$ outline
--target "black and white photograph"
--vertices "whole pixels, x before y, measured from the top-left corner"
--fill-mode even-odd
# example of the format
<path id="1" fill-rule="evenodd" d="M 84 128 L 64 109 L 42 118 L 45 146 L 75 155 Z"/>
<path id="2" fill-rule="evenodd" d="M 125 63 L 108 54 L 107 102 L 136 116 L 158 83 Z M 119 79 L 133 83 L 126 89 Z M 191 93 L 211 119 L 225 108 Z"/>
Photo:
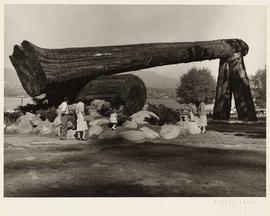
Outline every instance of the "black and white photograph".
<path id="1" fill-rule="evenodd" d="M 249 197 L 266 198 L 266 193 L 266 43 L 266 26 L 267 10 L 265 5 L 185 5 L 63 4 L 4 4 L 4 101 L 3 198 L 80 198 L 162 198 Z M 254 215 L 245 212 L 237 215 Z"/>

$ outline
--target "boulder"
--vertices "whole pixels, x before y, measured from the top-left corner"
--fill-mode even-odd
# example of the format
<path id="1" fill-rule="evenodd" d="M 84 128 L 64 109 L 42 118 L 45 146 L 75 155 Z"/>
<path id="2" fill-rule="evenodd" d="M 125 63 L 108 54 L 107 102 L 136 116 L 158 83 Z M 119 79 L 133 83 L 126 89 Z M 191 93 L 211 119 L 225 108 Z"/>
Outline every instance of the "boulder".
<path id="1" fill-rule="evenodd" d="M 94 99 L 91 103 L 90 105 L 96 109 L 98 111 L 99 111 L 103 108 L 107 110 L 108 110 L 112 107 L 110 102 L 108 102 L 104 100 L 98 99 Z"/>
<path id="2" fill-rule="evenodd" d="M 76 130 L 70 129 L 68 130 L 67 131 L 66 139 L 76 139 L 75 134 L 76 136 Z"/>
<path id="3" fill-rule="evenodd" d="M 31 125 L 35 127 L 39 125 L 42 121 L 42 119 L 38 116 L 34 115 L 36 116 L 33 116 L 31 120 L 30 119 L 30 123 L 33 124 Z"/>
<path id="4" fill-rule="evenodd" d="M 42 122 L 41 118 L 38 116 L 32 113 L 28 112 L 26 112 L 25 115 L 22 116 L 18 118 L 16 122 L 18 123 L 23 120 L 23 121 L 25 120 L 29 121 L 30 124 L 34 127 L 35 127 L 41 122 Z"/>
<path id="5" fill-rule="evenodd" d="M 178 122 L 178 124 L 181 129 L 182 130 L 186 130 L 186 133 L 191 134 L 200 134 L 201 132 L 200 128 L 198 127 L 197 123 L 188 121 L 181 121 L 183 122 Z"/>
<path id="6" fill-rule="evenodd" d="M 146 138 L 151 139 L 159 138 L 160 136 L 158 133 L 151 129 L 147 127 L 143 127 L 139 129 L 145 134 Z"/>
<path id="7" fill-rule="evenodd" d="M 109 120 L 107 119 L 103 119 L 105 118 L 101 119 L 98 119 L 90 122 L 90 126 L 94 126 L 107 125 L 109 124 Z"/>
<path id="8" fill-rule="evenodd" d="M 97 111 L 94 107 L 90 106 L 87 107 L 88 111 L 88 114 L 93 117 L 95 118 L 103 116 L 101 114 L 97 112 Z"/>
<path id="9" fill-rule="evenodd" d="M 161 127 L 160 136 L 161 134 L 162 138 L 167 139 L 174 139 L 178 137 L 180 133 L 180 131 L 181 131 L 179 126 L 167 124 L 168 125 L 164 125 Z"/>
<path id="10" fill-rule="evenodd" d="M 12 134 L 16 133 L 16 131 L 17 125 L 15 124 L 11 124 L 13 125 L 6 126 L 5 131 L 5 133 Z"/>
<path id="11" fill-rule="evenodd" d="M 33 132 L 33 128 L 32 125 L 26 116 L 25 115 L 21 117 L 20 117 L 17 125 L 16 132 L 19 134 L 27 134 Z"/>
<path id="12" fill-rule="evenodd" d="M 200 134 L 201 132 L 200 128 L 198 126 L 195 122 L 187 122 L 187 127 L 189 135 L 190 134 Z"/>
<path id="13" fill-rule="evenodd" d="M 54 133 L 55 131 L 53 125 L 53 123 L 49 122 L 46 118 L 46 120 L 41 122 L 35 129 L 34 132 L 35 132 L 42 135 L 49 135 Z"/>
<path id="14" fill-rule="evenodd" d="M 152 117 L 157 119 L 158 121 L 159 119 L 159 118 L 155 113 L 148 111 L 139 111 L 139 112 L 132 114 L 131 117 L 132 121 L 134 121 L 138 124 L 147 124 L 149 123 L 145 121 L 145 118 L 150 118 Z"/>
<path id="15" fill-rule="evenodd" d="M 98 136 L 98 139 L 104 139 L 106 140 L 111 139 L 115 139 L 119 137 L 118 133 L 114 130 L 107 130 L 105 131 Z"/>
<path id="16" fill-rule="evenodd" d="M 95 137 L 101 134 L 103 130 L 103 128 L 99 126 L 93 126 L 89 128 L 88 133 L 88 137 L 91 138 Z"/>
<path id="17" fill-rule="evenodd" d="M 60 127 L 58 126 L 62 125 L 61 119 L 61 115 L 57 115 L 57 116 L 53 122 L 53 126 L 56 127 Z"/>
<path id="18" fill-rule="evenodd" d="M 128 131 L 124 131 L 119 133 L 120 137 L 126 140 L 133 141 L 141 141 L 145 139 L 146 137 L 145 133 L 140 131 L 135 130 L 132 130 Z"/>
<path id="19" fill-rule="evenodd" d="M 89 115 L 85 115 L 85 120 L 88 122 L 94 121 L 95 119 L 93 116 Z"/>
<path id="20" fill-rule="evenodd" d="M 134 121 L 130 121 L 128 120 L 123 123 L 123 127 L 128 128 L 134 129 L 138 127 L 137 123 Z"/>
<path id="21" fill-rule="evenodd" d="M 184 135 L 188 134 L 188 132 L 187 121 L 180 121 L 176 124 L 179 126 L 180 130 L 180 135 Z"/>
<path id="22" fill-rule="evenodd" d="M 26 112 L 25 115 L 24 115 L 27 120 L 31 122 L 32 118 L 36 117 L 35 116 L 35 114 L 28 112 Z"/>
<path id="23" fill-rule="evenodd" d="M 19 117 L 16 121 L 16 123 L 20 123 L 19 122 L 26 119 L 27 120 L 29 119 L 25 116 L 27 115 L 23 115 Z"/>

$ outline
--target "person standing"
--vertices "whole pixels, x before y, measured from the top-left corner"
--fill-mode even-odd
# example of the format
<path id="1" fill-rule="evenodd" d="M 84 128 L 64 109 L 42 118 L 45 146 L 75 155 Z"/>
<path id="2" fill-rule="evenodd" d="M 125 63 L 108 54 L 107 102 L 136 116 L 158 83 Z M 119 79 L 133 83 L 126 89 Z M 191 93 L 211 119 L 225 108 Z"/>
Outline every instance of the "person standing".
<path id="1" fill-rule="evenodd" d="M 204 133 L 206 132 L 207 120 L 205 107 L 205 103 L 202 101 L 200 101 L 198 108 L 198 113 L 200 118 L 201 126 L 201 133 L 205 134 Z"/>
<path id="2" fill-rule="evenodd" d="M 117 113 L 115 109 L 114 108 L 110 116 L 109 121 L 109 127 L 113 129 L 114 131 L 116 129 L 117 123 L 118 125 Z"/>
<path id="3" fill-rule="evenodd" d="M 194 118 L 193 109 L 191 107 L 189 110 L 189 118 L 191 122 L 194 122 Z"/>
<path id="4" fill-rule="evenodd" d="M 76 130 L 77 132 L 77 139 L 82 140 L 86 140 L 85 135 L 86 130 L 88 130 L 87 122 L 86 122 L 85 118 L 84 107 L 84 103 L 80 101 L 76 104 L 76 108 L 77 124 Z"/>
<path id="5" fill-rule="evenodd" d="M 59 106 L 58 108 L 61 113 L 61 116 L 62 130 L 60 139 L 63 140 L 67 139 L 66 138 L 67 133 L 68 121 L 72 120 L 72 119 L 69 112 L 68 107 L 68 99 L 66 96 L 63 101 Z"/>

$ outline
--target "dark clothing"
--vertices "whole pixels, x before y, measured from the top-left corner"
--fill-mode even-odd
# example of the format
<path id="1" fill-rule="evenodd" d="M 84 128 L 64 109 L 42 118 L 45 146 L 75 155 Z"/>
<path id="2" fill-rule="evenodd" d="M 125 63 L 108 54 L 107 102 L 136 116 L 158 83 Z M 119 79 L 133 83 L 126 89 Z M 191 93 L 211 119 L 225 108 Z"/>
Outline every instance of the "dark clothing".
<path id="1" fill-rule="evenodd" d="M 62 127 L 62 131 L 61 138 L 66 138 L 67 132 L 68 121 L 74 122 L 73 121 L 74 119 L 72 115 L 66 114 L 62 114 L 61 117 Z"/>
<path id="2" fill-rule="evenodd" d="M 111 123 L 111 121 L 108 125 L 109 128 L 112 128 L 114 125 L 115 127 L 119 124 L 115 123 Z"/>

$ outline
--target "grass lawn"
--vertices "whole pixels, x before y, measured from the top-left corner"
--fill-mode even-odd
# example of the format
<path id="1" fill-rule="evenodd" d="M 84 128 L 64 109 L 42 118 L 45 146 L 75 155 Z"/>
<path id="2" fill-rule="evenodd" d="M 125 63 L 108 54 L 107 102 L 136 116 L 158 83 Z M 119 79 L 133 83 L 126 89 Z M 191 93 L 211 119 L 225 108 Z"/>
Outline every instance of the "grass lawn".
<path id="1" fill-rule="evenodd" d="M 206 134 L 190 135 L 183 136 L 173 140 L 165 140 L 159 139 L 154 141 L 146 140 L 140 144 L 117 139 L 108 141 L 91 139 L 86 142 L 71 140 L 62 141 L 57 138 L 51 137 L 12 135 L 5 135 L 4 166 L 4 197 L 11 197 L 122 197 L 173 197 L 230 196 L 266 196 L 266 149 L 265 126 L 228 125 L 210 124 Z"/>

